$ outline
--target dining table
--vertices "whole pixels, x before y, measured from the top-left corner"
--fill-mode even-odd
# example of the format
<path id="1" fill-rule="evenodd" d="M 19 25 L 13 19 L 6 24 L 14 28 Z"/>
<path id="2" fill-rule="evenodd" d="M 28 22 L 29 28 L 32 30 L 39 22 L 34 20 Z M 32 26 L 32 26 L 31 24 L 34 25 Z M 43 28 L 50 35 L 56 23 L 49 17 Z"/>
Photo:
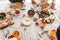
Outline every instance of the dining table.
<path id="1" fill-rule="evenodd" d="M 53 23 L 47 24 L 46 25 L 44 29 L 42 30 L 43 29 L 39 26 L 36 27 L 35 25 L 35 21 L 34 23 L 33 18 L 38 18 L 38 23 L 40 20 L 38 17 L 37 13 L 35 13 L 35 14 L 32 18 L 31 16 L 32 23 L 28 26 L 21 27 L 20 24 L 22 23 L 23 15 L 24 13 L 27 17 L 27 14 L 28 10 L 32 8 L 36 10 L 40 10 L 38 11 L 42 10 L 38 7 L 34 6 L 31 2 L 30 0 L 27 4 L 27 2 L 25 2 L 23 7 L 22 8 L 22 9 L 20 9 L 20 15 L 16 17 L 17 16 L 10 16 L 13 18 L 14 24 L 3 29 L 0 29 L 0 40 L 5 40 L 6 36 L 7 36 L 11 35 L 14 30 L 19 30 L 17 31 L 21 32 L 21 38 L 18 40 L 42 40 L 42 38 L 48 38 L 46 39 L 51 40 L 49 36 L 48 37 L 48 33 L 44 33 L 42 32 L 46 32 L 52 29 L 56 29 L 57 31 L 57 29 L 60 24 L 60 20 L 58 18 L 57 13 L 58 15 L 58 10 L 56 9 L 57 10 L 52 10 L 52 9 L 50 10 L 54 13 L 55 17 L 55 21 Z M 9 8 L 11 3 L 12 2 L 7 1 L 0 1 L 0 11 L 6 11 L 11 8 Z M 23 9 L 25 9 L 26 10 L 21 10 Z M 30 2 L 31 3 L 29 3 L 29 2 Z M 43 34 L 42 35 L 42 33 L 43 33 Z"/>

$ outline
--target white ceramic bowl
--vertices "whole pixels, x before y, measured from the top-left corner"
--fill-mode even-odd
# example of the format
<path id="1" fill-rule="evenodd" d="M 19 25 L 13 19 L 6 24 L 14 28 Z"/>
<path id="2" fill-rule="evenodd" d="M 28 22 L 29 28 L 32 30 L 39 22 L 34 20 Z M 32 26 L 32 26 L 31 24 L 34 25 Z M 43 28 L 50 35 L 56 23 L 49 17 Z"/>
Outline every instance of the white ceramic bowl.
<path id="1" fill-rule="evenodd" d="M 25 25 L 30 25 L 32 22 L 31 18 L 27 17 L 25 17 L 22 19 L 22 23 Z"/>

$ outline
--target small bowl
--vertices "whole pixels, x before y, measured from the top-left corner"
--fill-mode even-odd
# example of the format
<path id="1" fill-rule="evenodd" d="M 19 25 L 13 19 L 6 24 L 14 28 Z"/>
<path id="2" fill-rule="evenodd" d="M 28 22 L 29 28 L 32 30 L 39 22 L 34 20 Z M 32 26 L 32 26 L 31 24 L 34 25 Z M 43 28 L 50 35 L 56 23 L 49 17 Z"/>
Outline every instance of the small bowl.
<path id="1" fill-rule="evenodd" d="M 54 34 L 56 33 L 56 30 L 57 29 L 52 29 L 48 32 L 48 36 L 49 35 L 51 39 L 56 39 L 56 34 Z M 55 32 L 55 33 L 52 33 L 50 32 L 53 31 Z"/>
<path id="2" fill-rule="evenodd" d="M 22 23 L 25 25 L 29 25 L 33 22 L 32 21 L 30 17 L 25 17 L 22 19 Z"/>
<path id="3" fill-rule="evenodd" d="M 28 11 L 28 16 L 33 17 L 35 14 L 35 12 L 33 8 Z"/>
<path id="4" fill-rule="evenodd" d="M 6 19 L 6 12 L 2 12 L 4 11 L 0 12 L 0 20 L 4 19 L 5 17 Z"/>
<path id="5" fill-rule="evenodd" d="M 10 32 L 10 34 L 7 36 L 7 38 L 17 38 L 17 39 L 21 39 L 22 36 L 22 33 L 21 30 L 17 29 L 12 30 L 12 32 Z M 16 37 L 16 35 L 18 35 L 18 37 Z M 17 34 L 16 31 L 18 32 Z M 11 35 L 13 36 L 11 37 Z M 18 34 L 19 33 L 19 34 Z M 15 36 L 14 36 L 15 35 Z"/>

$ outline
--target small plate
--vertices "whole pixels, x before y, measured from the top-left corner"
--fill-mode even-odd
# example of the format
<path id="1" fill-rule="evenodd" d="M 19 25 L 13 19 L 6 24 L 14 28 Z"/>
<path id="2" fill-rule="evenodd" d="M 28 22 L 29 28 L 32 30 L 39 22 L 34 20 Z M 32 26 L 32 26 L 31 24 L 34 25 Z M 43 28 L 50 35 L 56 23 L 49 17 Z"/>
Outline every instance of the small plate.
<path id="1" fill-rule="evenodd" d="M 12 29 L 9 34 L 9 35 L 8 34 L 6 39 L 8 39 L 8 37 L 14 34 L 13 33 L 13 32 L 18 31 L 19 33 L 19 37 L 12 37 L 8 40 L 10 40 L 14 38 L 18 40 L 19 39 L 21 39 L 22 35 L 22 33 L 20 29 L 18 29 L 14 28 L 16 29 Z"/>

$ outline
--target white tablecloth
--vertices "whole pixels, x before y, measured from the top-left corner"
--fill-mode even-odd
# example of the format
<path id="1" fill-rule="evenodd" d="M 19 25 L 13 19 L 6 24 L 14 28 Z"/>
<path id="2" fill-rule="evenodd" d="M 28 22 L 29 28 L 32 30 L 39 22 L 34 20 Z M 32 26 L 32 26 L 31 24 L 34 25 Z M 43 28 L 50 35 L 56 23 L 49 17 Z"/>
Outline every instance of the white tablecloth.
<path id="1" fill-rule="evenodd" d="M 34 8 L 32 4 L 31 3 L 27 3 L 25 9 L 27 10 L 22 11 L 22 9 L 20 14 L 21 14 L 19 17 L 13 17 L 14 21 L 14 25 L 13 25 L 1 30 L 0 28 L 0 39 L 5 40 L 5 35 L 3 34 L 7 33 L 7 31 L 8 29 L 10 33 L 8 34 L 11 34 L 14 30 L 18 30 L 22 32 L 22 35 L 21 40 L 38 40 L 40 38 L 37 33 L 41 33 L 42 31 L 40 27 L 36 27 L 33 21 L 32 24 L 30 26 L 26 27 L 20 27 L 20 25 L 22 21 L 22 14 L 28 14 L 27 13 L 27 11 L 31 8 L 33 7 Z M 57 29 L 58 25 L 59 25 L 59 21 L 55 18 L 56 20 L 53 22 L 55 23 L 49 24 L 48 23 L 44 29 L 45 31 L 49 30 L 53 28 Z M 0 3 L 0 10 L 2 10 L 2 11 L 6 9 L 6 11 L 8 7 L 9 9 L 9 6 L 7 6 L 11 3 L 9 2 L 3 2 L 5 3 L 1 2 Z M 49 37 L 45 34 L 41 36 L 45 37 L 43 38 L 47 38 Z M 38 17 L 36 13 L 35 16 L 32 18 L 37 17 Z M 28 31 L 23 30 L 26 29 Z M 58 13 L 53 13 L 56 14 Z"/>

